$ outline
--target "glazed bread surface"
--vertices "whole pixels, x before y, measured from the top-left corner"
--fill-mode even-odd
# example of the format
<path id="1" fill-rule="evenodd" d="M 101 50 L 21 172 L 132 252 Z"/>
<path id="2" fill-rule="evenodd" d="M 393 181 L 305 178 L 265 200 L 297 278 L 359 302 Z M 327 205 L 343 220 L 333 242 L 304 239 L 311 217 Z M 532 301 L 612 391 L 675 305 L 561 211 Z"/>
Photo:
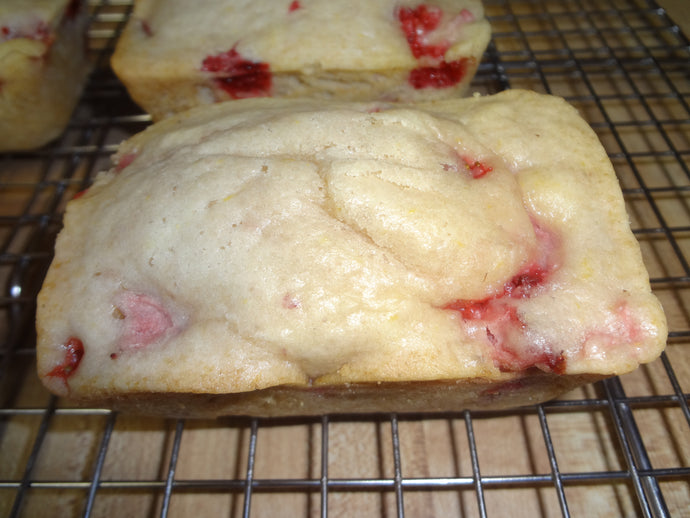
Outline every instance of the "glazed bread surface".
<path id="1" fill-rule="evenodd" d="M 666 323 L 660 304 L 651 292 L 639 245 L 631 232 L 615 172 L 595 134 L 571 106 L 560 98 L 516 90 L 490 96 L 412 104 L 354 103 L 259 98 L 199 107 L 158 123 L 120 145 L 112 170 L 100 174 L 89 190 L 68 204 L 54 259 L 38 299 L 38 375 L 52 392 L 81 402 L 158 415 L 211 416 L 231 414 L 274 415 L 384 411 L 407 412 L 515 406 L 548 400 L 582 383 L 627 372 L 658 357 L 666 342 Z"/>

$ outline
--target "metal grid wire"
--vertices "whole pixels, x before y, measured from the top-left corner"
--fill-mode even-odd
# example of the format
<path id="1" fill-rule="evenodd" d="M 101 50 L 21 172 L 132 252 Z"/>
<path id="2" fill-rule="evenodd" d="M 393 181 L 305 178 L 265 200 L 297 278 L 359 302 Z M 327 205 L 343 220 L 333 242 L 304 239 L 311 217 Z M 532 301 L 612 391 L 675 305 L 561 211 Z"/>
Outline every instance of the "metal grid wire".
<path id="1" fill-rule="evenodd" d="M 134 105 L 108 67 L 109 56 L 131 9 L 131 0 L 92 1 L 91 50 L 96 68 L 69 126 L 60 140 L 36 152 L 0 155 L 0 375 L 0 516 L 479 516 L 687 516 L 690 511 L 690 413 L 688 405 L 690 318 L 690 169 L 690 45 L 681 31 L 656 3 L 646 0 L 543 0 L 485 1 L 494 36 L 473 85 L 476 91 L 491 94 L 507 88 L 524 88 L 560 95 L 576 106 L 599 134 L 619 175 L 634 232 L 640 241 L 655 291 L 665 306 L 671 328 L 668 348 L 659 360 L 629 375 L 590 385 L 551 403 L 504 412 L 478 412 L 422 416 L 328 416 L 290 420 L 223 419 L 211 422 L 138 419 L 99 409 L 77 409 L 47 394 L 35 378 L 33 318 L 36 294 L 48 265 L 65 202 L 89 184 L 96 172 L 106 168 L 117 143 L 147 126 L 149 119 Z"/>

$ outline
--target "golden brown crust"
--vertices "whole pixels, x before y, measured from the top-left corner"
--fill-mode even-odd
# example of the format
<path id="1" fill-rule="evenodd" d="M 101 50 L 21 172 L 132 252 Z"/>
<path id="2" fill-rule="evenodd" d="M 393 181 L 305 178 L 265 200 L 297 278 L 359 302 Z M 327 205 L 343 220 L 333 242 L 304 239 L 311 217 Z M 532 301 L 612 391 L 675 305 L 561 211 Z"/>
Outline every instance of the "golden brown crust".
<path id="1" fill-rule="evenodd" d="M 361 383 L 315 387 L 291 386 L 280 386 L 246 393 L 230 394 L 158 393 L 139 392 L 98 396 L 76 400 L 75 403 L 95 407 L 101 406 L 137 415 L 185 418 L 213 418 L 227 416 L 282 417 L 333 414 L 453 412 L 465 410 L 499 410 L 540 403 L 558 397 L 583 384 L 599 381 L 604 376 L 596 375 L 563 376 L 539 372 L 531 372 L 505 381 L 469 380 L 387 383 Z"/>

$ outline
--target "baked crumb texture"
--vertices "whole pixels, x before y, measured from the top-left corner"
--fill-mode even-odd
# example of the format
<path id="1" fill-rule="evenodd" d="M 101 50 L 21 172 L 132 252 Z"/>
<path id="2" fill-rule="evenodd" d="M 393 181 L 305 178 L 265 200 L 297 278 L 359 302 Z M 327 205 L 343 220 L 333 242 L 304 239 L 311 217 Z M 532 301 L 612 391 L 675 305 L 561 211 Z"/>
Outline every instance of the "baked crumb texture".
<path id="1" fill-rule="evenodd" d="M 3 0 L 0 4 L 0 151 L 30 150 L 42 146 L 61 134 L 66 126 L 81 93 L 90 69 L 86 45 L 86 32 L 88 24 L 88 11 L 85 1 L 73 0 Z"/>
<path id="2" fill-rule="evenodd" d="M 628 372 L 658 357 L 666 342 L 665 316 L 651 290 L 638 245 L 630 230 L 621 193 L 612 167 L 596 136 L 571 106 L 560 98 L 515 90 L 492 96 L 412 104 L 356 103 L 259 98 L 199 107 L 156 124 L 121 145 L 112 170 L 100 174 L 92 187 L 68 205 L 54 260 L 38 300 L 38 374 L 51 391 L 74 400 L 161 415 L 208 416 L 231 414 L 270 415 L 385 411 L 408 412 L 504 407 L 540 402 L 586 382 Z"/>
<path id="3" fill-rule="evenodd" d="M 490 38 L 490 26 L 485 18 L 481 2 L 476 0 L 445 0 L 421 3 L 392 0 L 334 2 L 329 0 L 257 0 L 247 3 L 207 0 L 202 8 L 185 0 L 138 0 L 130 20 L 118 42 L 112 61 L 113 69 L 127 87 L 132 98 L 156 120 L 197 105 L 251 97 L 299 97 L 356 101 L 406 101 L 457 96 L 466 91 Z"/>

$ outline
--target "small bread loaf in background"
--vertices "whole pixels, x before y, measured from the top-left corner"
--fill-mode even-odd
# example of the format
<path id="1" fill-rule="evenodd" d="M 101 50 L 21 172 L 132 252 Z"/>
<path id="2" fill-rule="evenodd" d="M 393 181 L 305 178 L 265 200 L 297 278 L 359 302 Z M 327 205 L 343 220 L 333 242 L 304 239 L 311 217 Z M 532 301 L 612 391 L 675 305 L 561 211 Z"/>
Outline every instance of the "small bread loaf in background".
<path id="1" fill-rule="evenodd" d="M 86 34 L 89 18 L 86 2 L 78 0 L 1 0 L 0 5 L 0 151 L 30 150 L 42 146 L 61 134 L 65 128 L 80 96 L 91 67 L 88 58 L 86 46 Z"/>
<path id="2" fill-rule="evenodd" d="M 585 382 L 627 372 L 658 357 L 665 345 L 667 330 L 661 306 L 651 292 L 639 246 L 631 232 L 616 175 L 595 134 L 571 106 L 559 98 L 517 90 L 490 96 L 419 104 L 335 103 L 304 100 L 251 99 L 200 107 L 153 125 L 120 146 L 114 169 L 99 175 L 91 188 L 68 205 L 55 256 L 38 300 L 38 374 L 51 391 L 79 402 L 150 414 L 193 417 L 238 414 L 266 416 L 350 412 L 409 412 L 507 407 L 544 401 Z"/>
<path id="3" fill-rule="evenodd" d="M 112 67 L 135 101 L 156 120 L 196 105 L 250 97 L 300 97 L 357 101 L 381 100 L 396 101 L 458 96 L 466 91 L 490 39 L 490 27 L 479 0 L 434 0 L 427 4 L 393 0 L 255 0 L 251 2 L 166 0 L 138 0 L 132 15 L 118 43 L 112 59 Z"/>

